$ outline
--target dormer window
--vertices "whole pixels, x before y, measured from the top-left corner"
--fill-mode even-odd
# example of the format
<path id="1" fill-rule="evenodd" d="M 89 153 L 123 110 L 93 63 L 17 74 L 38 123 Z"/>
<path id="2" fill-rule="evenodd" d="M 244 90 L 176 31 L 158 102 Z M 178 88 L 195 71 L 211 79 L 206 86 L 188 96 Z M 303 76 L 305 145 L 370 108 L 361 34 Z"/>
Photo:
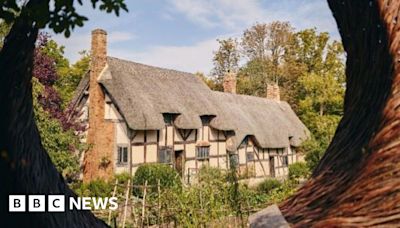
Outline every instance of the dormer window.
<path id="1" fill-rule="evenodd" d="M 200 116 L 202 123 L 203 126 L 208 126 L 212 118 L 212 116 L 208 115 L 202 115 L 204 116 Z"/>
<path id="2" fill-rule="evenodd" d="M 178 114 L 167 113 L 163 113 L 164 123 L 168 126 L 172 126 L 173 124 L 173 122 L 175 118 L 177 115 Z"/>

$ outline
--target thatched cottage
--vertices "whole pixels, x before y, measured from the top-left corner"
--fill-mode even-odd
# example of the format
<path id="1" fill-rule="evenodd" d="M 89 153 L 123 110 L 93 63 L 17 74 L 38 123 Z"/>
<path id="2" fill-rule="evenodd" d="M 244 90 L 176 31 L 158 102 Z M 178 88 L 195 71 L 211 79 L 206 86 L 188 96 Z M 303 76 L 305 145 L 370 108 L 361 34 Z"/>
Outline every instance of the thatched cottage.
<path id="1" fill-rule="evenodd" d="M 140 164 L 148 163 L 166 163 L 174 167 L 186 181 L 191 179 L 203 164 L 224 169 L 235 167 L 244 175 L 255 178 L 264 177 L 285 177 L 288 173 L 288 165 L 302 159 L 295 149 L 308 137 L 308 131 L 287 103 L 279 100 L 279 87 L 269 86 L 266 98 L 255 97 L 236 94 L 236 79 L 234 74 L 226 74 L 224 81 L 225 92 L 211 91 L 202 80 L 193 74 L 146 65 L 107 56 L 107 35 L 105 31 L 98 29 L 92 32 L 92 60 L 89 73 L 84 77 L 79 85 L 73 100 L 74 107 L 81 112 L 81 120 L 87 123 L 86 142 L 90 145 L 88 151 L 84 154 L 83 173 L 84 182 L 97 178 L 107 178 L 116 173 L 127 172 L 133 175 Z"/>

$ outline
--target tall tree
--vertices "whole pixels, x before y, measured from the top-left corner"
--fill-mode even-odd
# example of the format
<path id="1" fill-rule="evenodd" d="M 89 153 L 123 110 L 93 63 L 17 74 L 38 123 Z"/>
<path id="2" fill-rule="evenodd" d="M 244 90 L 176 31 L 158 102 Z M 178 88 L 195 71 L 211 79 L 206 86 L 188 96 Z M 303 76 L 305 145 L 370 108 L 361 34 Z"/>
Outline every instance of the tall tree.
<path id="1" fill-rule="evenodd" d="M 56 82 L 56 87 L 59 92 L 61 98 L 63 102 L 62 107 L 67 110 L 68 105 L 72 98 L 74 94 L 76 88 L 84 75 L 89 72 L 90 54 L 86 51 L 80 52 L 81 57 L 78 61 L 67 68 L 59 72 L 60 78 Z"/>
<path id="2" fill-rule="evenodd" d="M 214 54 L 213 60 L 214 66 L 213 72 L 215 83 L 215 90 L 223 91 L 222 87 L 223 77 L 227 72 L 235 72 L 237 71 L 240 59 L 240 54 L 238 50 L 238 44 L 237 40 L 232 38 L 227 39 L 223 40 L 218 39 L 219 44 L 219 48 Z"/>
<path id="3" fill-rule="evenodd" d="M 248 29 L 244 31 L 241 44 L 244 52 L 247 57 L 252 61 L 256 61 L 259 63 L 264 64 L 270 63 L 272 67 L 269 72 L 269 78 L 266 79 L 269 81 L 278 83 L 280 76 L 280 65 L 282 61 L 287 46 L 290 40 L 294 29 L 289 22 L 274 21 L 268 24 L 262 24 L 258 23 Z M 264 61 L 268 61 L 267 63 Z"/>
<path id="4" fill-rule="evenodd" d="M 83 147 L 79 140 L 78 136 L 73 133 L 85 129 L 73 118 L 69 118 L 68 110 L 63 109 L 63 99 L 55 86 L 60 80 L 60 74 L 65 71 L 69 72 L 69 68 L 68 61 L 64 58 L 62 48 L 59 48 L 56 42 L 50 39 L 49 35 L 41 33 L 36 44 L 34 58 L 33 77 L 37 80 L 33 80 L 33 99 L 35 118 L 36 123 L 42 139 L 42 143 L 59 172 L 69 180 L 74 180 L 78 177 L 79 171 L 79 152 Z"/>
<path id="5" fill-rule="evenodd" d="M 237 89 L 238 93 L 262 97 L 266 96 L 267 83 L 271 83 L 271 73 L 274 68 L 271 61 L 264 59 L 255 59 L 247 62 L 242 66 L 238 72 L 237 79 Z"/>
<path id="6" fill-rule="evenodd" d="M 31 213 L 17 214 L 8 212 L 8 196 L 14 194 L 63 194 L 67 198 L 76 196 L 69 188 L 62 176 L 58 173 L 49 156 L 43 147 L 37 126 L 34 120 L 32 94 L 32 73 L 35 44 L 39 29 L 48 26 L 55 31 L 69 36 L 72 28 L 76 26 L 82 26 L 86 18 L 76 12 L 76 3 L 82 4 L 82 1 L 63 1 L 59 0 L 51 1 L 53 7 L 49 7 L 50 1 L 30 0 L 21 5 L 18 1 L 0 1 L 0 18 L 12 24 L 11 29 L 0 52 L 0 102 L 2 106 L 0 113 L 0 181 L 3 185 L 0 189 L 0 214 L 2 226 L 7 227 L 105 227 L 104 223 L 96 218 L 88 211 L 67 211 L 63 213 Z M 127 9 L 123 0 L 92 0 L 93 6 L 109 12 L 119 13 L 120 8 Z"/>
<path id="7" fill-rule="evenodd" d="M 343 48 L 340 42 L 330 40 L 329 34 L 323 32 L 319 34 L 315 28 L 303 30 L 294 34 L 293 38 L 285 53 L 284 60 L 284 76 L 282 82 L 285 94 L 283 96 L 291 105 L 299 115 L 301 119 L 312 132 L 312 139 L 303 145 L 307 154 L 306 158 L 311 169 L 315 168 L 319 160 L 322 156 L 333 136 L 336 128 L 343 113 L 343 98 L 345 86 L 344 79 L 344 64 L 342 59 L 344 55 Z"/>
<path id="8" fill-rule="evenodd" d="M 337 22 L 347 56 L 346 69 L 346 89 L 344 105 L 344 113 L 332 141 L 309 181 L 303 185 L 299 191 L 280 206 L 283 214 L 290 223 L 297 227 L 355 227 L 398 226 L 400 213 L 398 206 L 400 202 L 400 178 L 399 165 L 400 145 L 398 141 L 400 134 L 399 96 L 400 66 L 398 59 L 400 22 L 397 16 L 400 9 L 400 2 L 379 0 L 375 1 L 359 1 L 347 0 L 343 1 L 327 0 Z"/>

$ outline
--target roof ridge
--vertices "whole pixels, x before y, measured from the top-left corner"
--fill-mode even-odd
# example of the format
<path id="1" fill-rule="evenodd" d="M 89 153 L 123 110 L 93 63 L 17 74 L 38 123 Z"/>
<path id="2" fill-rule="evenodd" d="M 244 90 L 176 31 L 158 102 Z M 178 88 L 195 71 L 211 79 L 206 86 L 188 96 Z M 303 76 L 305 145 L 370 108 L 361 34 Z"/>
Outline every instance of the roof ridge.
<path id="1" fill-rule="evenodd" d="M 261 97 L 252 95 L 244 94 L 237 94 L 229 93 L 221 91 L 217 91 L 213 90 L 211 91 L 218 94 L 224 94 L 228 96 L 234 96 L 245 97 L 256 100 L 262 100 L 271 103 L 282 104 L 288 104 L 287 101 L 282 100 L 276 101 L 278 100 L 268 99 L 264 97 Z"/>
<path id="2" fill-rule="evenodd" d="M 196 75 L 193 73 L 182 71 L 174 69 L 167 68 L 155 66 L 143 63 L 141 63 L 130 60 L 123 59 L 111 56 L 107 56 L 107 59 L 111 59 L 128 63 L 129 64 L 135 64 L 140 65 L 146 67 L 153 68 L 161 70 L 171 71 L 186 74 L 190 74 L 194 76 Z"/>

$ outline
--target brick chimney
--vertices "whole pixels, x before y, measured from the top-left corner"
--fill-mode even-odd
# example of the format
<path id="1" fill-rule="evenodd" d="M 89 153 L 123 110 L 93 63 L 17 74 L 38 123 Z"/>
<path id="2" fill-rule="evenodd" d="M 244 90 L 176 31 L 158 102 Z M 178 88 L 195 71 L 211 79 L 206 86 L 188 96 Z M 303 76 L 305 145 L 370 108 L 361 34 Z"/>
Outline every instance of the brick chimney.
<path id="1" fill-rule="evenodd" d="M 236 94 L 236 74 L 231 72 L 227 72 L 224 76 L 223 81 L 223 86 L 224 92 Z"/>
<path id="2" fill-rule="evenodd" d="M 269 99 L 273 100 L 280 101 L 280 89 L 278 84 L 277 83 L 273 83 L 273 84 L 268 83 L 267 85 L 267 89 L 266 98 Z"/>
<path id="3" fill-rule="evenodd" d="M 96 29 L 92 31 L 91 48 L 90 78 L 89 81 L 89 125 L 87 138 L 87 142 L 89 146 L 89 150 L 85 154 L 84 158 L 83 179 L 84 182 L 89 182 L 96 179 L 110 179 L 113 175 L 113 167 L 114 161 L 113 157 L 114 147 L 114 126 L 112 122 L 107 122 L 105 119 L 105 94 L 97 80 L 103 70 L 106 66 L 107 60 L 107 32 L 101 29 Z"/>

